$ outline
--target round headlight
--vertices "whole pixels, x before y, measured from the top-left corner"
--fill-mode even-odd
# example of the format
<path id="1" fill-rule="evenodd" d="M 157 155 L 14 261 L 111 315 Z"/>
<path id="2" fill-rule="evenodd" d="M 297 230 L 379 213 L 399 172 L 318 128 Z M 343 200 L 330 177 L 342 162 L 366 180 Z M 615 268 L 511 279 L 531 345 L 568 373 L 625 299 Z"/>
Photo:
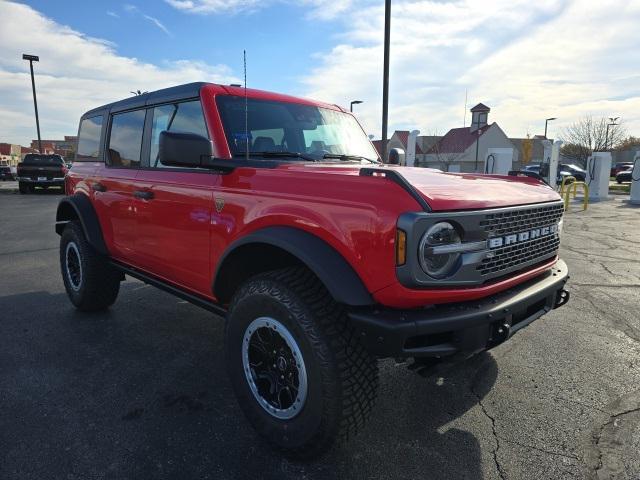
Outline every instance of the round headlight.
<path id="1" fill-rule="evenodd" d="M 426 231 L 421 240 L 419 248 L 419 256 L 420 264 L 425 273 L 431 277 L 438 279 L 446 277 L 451 274 L 456 267 L 460 256 L 460 252 L 455 252 L 447 253 L 445 249 L 438 249 L 437 247 L 460 244 L 461 240 L 460 236 L 454 227 L 449 222 L 440 222 L 435 224 Z M 439 253 L 438 250 L 445 250 Z"/>

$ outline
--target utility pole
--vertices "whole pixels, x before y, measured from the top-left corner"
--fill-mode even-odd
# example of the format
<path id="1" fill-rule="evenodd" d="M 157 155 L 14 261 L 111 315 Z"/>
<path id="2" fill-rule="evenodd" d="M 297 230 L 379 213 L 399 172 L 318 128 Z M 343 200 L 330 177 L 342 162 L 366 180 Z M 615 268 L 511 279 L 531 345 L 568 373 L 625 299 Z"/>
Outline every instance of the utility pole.
<path id="1" fill-rule="evenodd" d="M 32 86 L 35 114 L 37 131 L 38 143 L 38 149 L 40 154 L 44 153 L 42 150 L 41 136 L 40 132 L 38 111 L 36 93 L 34 76 L 33 63 L 34 61 L 38 62 L 40 57 L 33 55 L 23 54 L 23 60 L 28 60 L 30 64 L 30 70 Z"/>
<path id="2" fill-rule="evenodd" d="M 388 163 L 388 158 L 387 131 L 388 125 L 388 111 L 389 67 L 390 28 L 391 4 L 391 0 L 385 0 L 385 16 L 384 49 L 383 74 L 383 94 L 382 117 L 382 159 L 383 163 Z"/>

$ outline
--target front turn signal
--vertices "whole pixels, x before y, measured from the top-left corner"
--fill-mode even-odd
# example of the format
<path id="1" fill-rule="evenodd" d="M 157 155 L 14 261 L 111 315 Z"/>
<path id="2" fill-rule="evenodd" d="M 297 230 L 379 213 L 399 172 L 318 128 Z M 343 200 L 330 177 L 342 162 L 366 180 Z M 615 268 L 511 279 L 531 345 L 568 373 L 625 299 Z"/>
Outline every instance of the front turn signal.
<path id="1" fill-rule="evenodd" d="M 406 262 L 406 234 L 403 230 L 397 229 L 396 236 L 396 265 L 404 265 Z"/>

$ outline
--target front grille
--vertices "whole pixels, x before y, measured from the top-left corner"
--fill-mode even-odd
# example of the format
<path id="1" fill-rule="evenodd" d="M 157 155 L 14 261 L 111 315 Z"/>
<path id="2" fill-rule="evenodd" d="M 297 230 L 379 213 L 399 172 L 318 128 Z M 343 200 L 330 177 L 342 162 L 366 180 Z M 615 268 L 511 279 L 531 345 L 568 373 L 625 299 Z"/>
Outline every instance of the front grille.
<path id="1" fill-rule="evenodd" d="M 541 260 L 555 256 L 559 247 L 560 241 L 557 235 L 550 235 L 550 236 L 538 238 L 528 241 L 495 249 L 490 252 L 493 254 L 490 258 L 485 258 L 477 268 L 481 275 L 493 274 L 522 265 L 534 260 Z"/>
<path id="2" fill-rule="evenodd" d="M 490 275 L 494 277 L 501 272 L 508 270 L 512 271 L 521 266 L 533 264 L 556 255 L 561 241 L 557 233 L 494 249 L 475 269 L 483 276 Z M 516 234 L 538 228 L 557 224 L 563 216 L 563 204 L 510 210 L 496 213 L 487 214 L 479 224 L 486 233 L 488 238 Z"/>
<path id="3" fill-rule="evenodd" d="M 487 214 L 480 224 L 489 237 L 498 236 L 515 233 L 540 227 L 558 223 L 562 216 L 563 212 L 563 204 L 557 204 L 555 205 L 513 210 L 491 214 Z"/>

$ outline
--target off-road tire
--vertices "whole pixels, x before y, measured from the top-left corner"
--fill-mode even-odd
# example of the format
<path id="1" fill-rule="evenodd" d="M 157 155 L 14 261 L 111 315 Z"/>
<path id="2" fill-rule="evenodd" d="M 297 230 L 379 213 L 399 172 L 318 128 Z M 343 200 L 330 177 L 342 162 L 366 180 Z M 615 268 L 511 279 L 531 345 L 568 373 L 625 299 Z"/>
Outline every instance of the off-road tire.
<path id="1" fill-rule="evenodd" d="M 109 264 L 108 259 L 96 252 L 94 248 L 87 242 L 81 225 L 76 221 L 71 221 L 66 226 L 61 236 L 60 245 L 60 259 L 61 271 L 65 287 L 69 298 L 76 308 L 82 311 L 96 311 L 105 309 L 115 302 L 119 291 L 122 274 Z M 79 255 L 80 275 L 75 286 L 68 270 L 67 255 Z M 67 252 L 70 243 L 73 244 Z"/>
<path id="2" fill-rule="evenodd" d="M 315 457 L 326 451 L 336 441 L 346 441 L 364 425 L 374 405 L 378 386 L 378 370 L 377 359 L 367 352 L 358 341 L 349 323 L 343 307 L 335 302 L 323 285 L 310 271 L 300 266 L 256 275 L 242 285 L 232 299 L 226 324 L 225 343 L 227 369 L 240 406 L 253 427 L 274 447 L 289 457 L 303 459 Z M 274 318 L 288 329 L 299 346 L 307 370 L 308 393 L 302 410 L 293 418 L 285 420 L 273 417 L 259 404 L 251 390 L 243 369 L 241 350 L 245 331 L 252 321 L 265 316 Z"/>

